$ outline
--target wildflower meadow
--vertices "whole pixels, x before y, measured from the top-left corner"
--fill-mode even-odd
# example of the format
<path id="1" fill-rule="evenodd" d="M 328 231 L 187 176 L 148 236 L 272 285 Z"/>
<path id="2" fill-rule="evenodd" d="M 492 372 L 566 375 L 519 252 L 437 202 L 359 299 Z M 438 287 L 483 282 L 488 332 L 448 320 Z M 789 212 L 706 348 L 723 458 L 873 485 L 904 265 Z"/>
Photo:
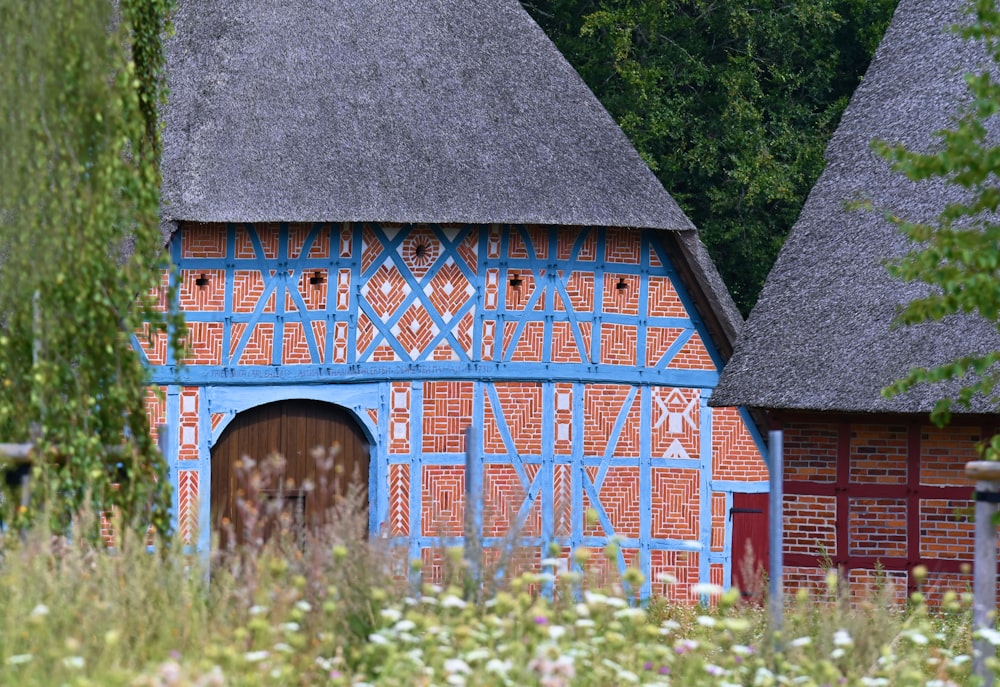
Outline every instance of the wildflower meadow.
<path id="1" fill-rule="evenodd" d="M 969 597 L 961 589 L 946 595 L 940 608 L 928 608 L 917 595 L 905 608 L 890 601 L 890 590 L 853 602 L 832 570 L 824 594 L 789 598 L 782 633 L 772 633 L 763 604 L 743 602 L 737 589 L 691 588 L 691 605 L 654 598 L 639 602 L 625 594 L 621 583 L 598 588 L 587 576 L 588 556 L 554 548 L 538 570 L 507 579 L 500 568 L 483 572 L 491 583 L 470 586 L 460 551 L 446 550 L 436 580 L 389 540 L 366 537 L 364 522 L 347 507 L 323 529 L 292 537 L 289 530 L 208 556 L 177 546 L 153 550 L 124 527 L 115 547 L 85 534 L 98 526 L 97 517 L 78 516 L 69 535 L 37 529 L 0 534 L 0 685 L 37 686 L 215 687 L 225 685 L 537 685 L 545 687 L 639 685 L 802 686 L 879 685 L 934 687 L 972 684 Z M 634 584 L 642 574 L 632 569 L 626 575 Z"/>

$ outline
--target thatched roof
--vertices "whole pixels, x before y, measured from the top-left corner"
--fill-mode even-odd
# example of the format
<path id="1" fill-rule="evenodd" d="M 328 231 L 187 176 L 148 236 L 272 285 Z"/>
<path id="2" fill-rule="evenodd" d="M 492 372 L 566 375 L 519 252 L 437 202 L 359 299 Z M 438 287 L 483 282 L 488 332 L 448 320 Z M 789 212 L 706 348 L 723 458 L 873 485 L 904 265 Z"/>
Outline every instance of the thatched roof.
<path id="1" fill-rule="evenodd" d="M 162 215 L 167 234 L 177 222 L 344 221 L 511 224 L 523 223 L 663 229 L 678 249 L 682 270 L 719 348 L 727 355 L 743 322 L 688 218 L 665 190 L 603 107 L 517 0 L 291 0 L 277 4 L 260 0 L 181 0 L 174 21 L 176 33 L 167 46 L 169 97 L 165 112 Z"/>
<path id="2" fill-rule="evenodd" d="M 850 211 L 844 204 L 859 198 L 869 197 L 876 206 L 919 221 L 933 219 L 948 201 L 962 197 L 938 182 L 913 183 L 896 173 L 869 148 L 875 138 L 927 149 L 933 144 L 932 133 L 948 126 L 967 94 L 962 75 L 986 65 L 984 51 L 946 29 L 962 19 L 959 0 L 901 0 L 892 22 L 827 151 L 827 167 L 814 188 L 767 281 L 713 397 L 712 405 L 745 405 L 758 408 L 851 411 L 926 412 L 945 389 L 926 386 L 894 400 L 882 399 L 880 390 L 915 366 L 934 366 L 964 353 L 983 352 L 1000 348 L 996 327 L 976 317 L 954 317 L 944 322 L 905 327 L 892 327 L 898 308 L 925 291 L 923 287 L 890 279 L 883 262 L 906 251 L 906 239 L 877 212 Z M 994 410 L 982 402 L 972 412 Z"/>
<path id="3" fill-rule="evenodd" d="M 298 0 L 276 3 L 259 0 L 182 0 L 175 18 L 176 36 L 168 43 L 168 101 L 163 165 L 166 220 L 218 221 L 371 221 L 570 224 L 690 229 L 692 225 L 570 65 L 516 0 Z"/>

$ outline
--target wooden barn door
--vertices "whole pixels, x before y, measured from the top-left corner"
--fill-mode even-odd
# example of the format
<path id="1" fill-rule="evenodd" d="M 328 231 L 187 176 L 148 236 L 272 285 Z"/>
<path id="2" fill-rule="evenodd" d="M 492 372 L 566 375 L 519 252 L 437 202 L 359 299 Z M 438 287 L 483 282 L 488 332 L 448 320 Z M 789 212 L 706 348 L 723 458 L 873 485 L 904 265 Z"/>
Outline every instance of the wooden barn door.
<path id="1" fill-rule="evenodd" d="M 732 584 L 740 589 L 744 597 L 758 597 L 763 585 L 763 573 L 767 571 L 769 551 L 768 530 L 769 518 L 768 513 L 769 495 L 765 493 L 733 493 L 733 506 L 730 512 L 732 527 Z"/>
<path id="2" fill-rule="evenodd" d="M 324 522 L 336 497 L 345 495 L 352 483 L 363 487 L 362 498 L 366 509 L 369 462 L 369 448 L 364 433 L 349 412 L 335 405 L 314 401 L 288 400 L 259 406 L 239 414 L 227 427 L 212 450 L 211 493 L 212 524 L 227 545 L 227 532 L 234 532 L 239 542 L 245 541 L 249 528 L 268 536 L 278 517 L 290 518 L 294 525 L 315 526 Z M 249 506 L 237 507 L 237 499 L 249 499 Z M 244 456 L 253 458 L 254 468 L 249 468 Z M 268 459 L 276 454 L 284 457 L 284 462 Z M 366 510 L 358 517 L 368 518 Z"/>

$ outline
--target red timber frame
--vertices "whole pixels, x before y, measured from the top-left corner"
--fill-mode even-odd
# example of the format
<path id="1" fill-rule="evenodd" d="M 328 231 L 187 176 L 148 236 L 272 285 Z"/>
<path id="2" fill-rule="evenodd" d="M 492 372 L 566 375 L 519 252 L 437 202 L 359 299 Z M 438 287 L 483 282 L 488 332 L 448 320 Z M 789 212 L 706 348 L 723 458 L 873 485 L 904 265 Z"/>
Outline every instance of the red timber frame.
<path id="1" fill-rule="evenodd" d="M 967 486 L 949 485 L 922 484 L 922 433 L 930 424 L 927 415 L 875 414 L 866 415 L 776 411 L 769 417 L 772 430 L 793 423 L 798 426 L 814 423 L 827 429 L 836 426 L 836 475 L 833 481 L 822 482 L 784 479 L 784 496 L 819 496 L 836 499 L 835 548 L 818 556 L 789 552 L 786 538 L 784 561 L 786 567 L 825 568 L 831 564 L 845 574 L 853 570 L 906 572 L 908 594 L 918 588 L 911 571 L 918 565 L 924 565 L 930 573 L 967 574 L 973 557 L 936 558 L 921 554 L 922 539 L 933 534 L 925 523 L 922 530 L 920 504 L 925 498 L 973 505 L 974 484 L 970 481 Z M 851 443 L 853 430 L 875 426 L 906 427 L 906 477 L 903 483 L 860 483 L 851 479 Z M 905 555 L 860 555 L 852 553 L 851 522 L 851 499 L 893 499 L 905 502 Z M 1000 431 L 996 416 L 954 416 L 948 427 L 977 430 L 981 441 Z M 786 449 L 785 468 L 797 458 Z M 965 466 L 956 462 L 956 474 Z M 786 505 L 786 525 L 789 517 Z"/>

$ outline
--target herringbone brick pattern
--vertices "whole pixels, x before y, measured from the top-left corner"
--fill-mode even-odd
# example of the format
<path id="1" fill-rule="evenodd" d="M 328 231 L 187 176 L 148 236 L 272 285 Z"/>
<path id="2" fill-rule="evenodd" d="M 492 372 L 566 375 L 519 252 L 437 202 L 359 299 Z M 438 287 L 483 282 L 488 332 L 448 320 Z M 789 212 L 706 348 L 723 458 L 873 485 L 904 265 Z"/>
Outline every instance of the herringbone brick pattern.
<path id="1" fill-rule="evenodd" d="M 180 270 L 179 296 L 181 310 L 192 312 L 224 312 L 226 285 L 225 271 L 207 269 L 205 270 Z M 204 285 L 199 285 L 199 280 Z"/>
<path id="2" fill-rule="evenodd" d="M 637 347 L 637 329 L 636 325 L 612 324 L 605 323 L 601 329 L 601 362 L 608 364 L 626 365 L 634 367 L 636 363 Z"/>
<path id="3" fill-rule="evenodd" d="M 406 536 L 410 535 L 409 518 L 410 476 L 410 466 L 405 464 L 390 464 L 388 479 L 389 511 L 388 532 L 389 536 Z"/>
<path id="4" fill-rule="evenodd" d="M 603 312 L 637 316 L 639 316 L 640 276 L 620 274 L 611 272 L 604 275 L 603 286 Z"/>
<path id="5" fill-rule="evenodd" d="M 222 361 L 223 322 L 190 322 L 188 326 L 188 332 L 184 342 L 186 352 L 185 363 L 192 365 L 219 365 Z"/>
<path id="6" fill-rule="evenodd" d="M 757 449 L 754 441 L 737 408 L 726 408 L 712 409 L 712 446 L 713 464 L 712 473 L 713 479 L 731 481 L 767 481 L 769 477 L 768 470 Z"/>
<path id="7" fill-rule="evenodd" d="M 695 333 L 670 362 L 667 367 L 674 369 L 712 370 L 716 368 L 699 334 Z"/>
<path id="8" fill-rule="evenodd" d="M 493 417 L 500 416 L 504 418 L 516 451 L 520 454 L 530 454 L 537 455 L 542 452 L 541 434 L 542 428 L 542 384 L 520 383 L 501 383 L 494 384 L 500 408 L 491 408 Z M 491 434 L 488 439 L 484 438 L 484 443 L 492 449 L 503 447 L 501 436 Z M 494 421 L 492 429 L 497 428 Z M 489 403 L 488 396 L 485 402 Z"/>
<path id="9" fill-rule="evenodd" d="M 192 544 L 197 531 L 198 519 L 199 484 L 199 472 L 195 470 L 178 470 L 178 530 L 182 541 L 186 544 Z"/>
<path id="10" fill-rule="evenodd" d="M 669 277 L 658 275 L 649 275 L 649 315 L 656 317 L 671 317 L 686 318 L 688 314 Z"/>

